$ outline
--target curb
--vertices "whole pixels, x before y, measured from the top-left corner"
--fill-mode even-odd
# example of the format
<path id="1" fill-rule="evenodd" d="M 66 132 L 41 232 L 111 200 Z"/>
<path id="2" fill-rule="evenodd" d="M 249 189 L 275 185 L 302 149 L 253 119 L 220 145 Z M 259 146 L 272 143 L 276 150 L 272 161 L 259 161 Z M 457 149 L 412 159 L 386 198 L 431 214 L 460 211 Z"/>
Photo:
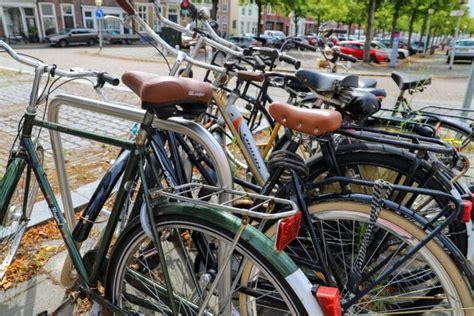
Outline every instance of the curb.
<path id="1" fill-rule="evenodd" d="M 87 205 L 98 184 L 101 180 L 98 180 L 82 186 L 75 190 L 71 192 L 72 202 L 74 211 L 77 211 L 81 208 Z M 44 200 L 36 203 L 33 207 L 32 213 L 30 217 L 27 228 L 28 228 L 40 225 L 53 218 L 46 201 Z M 64 211 L 62 200 L 60 194 L 55 195 L 55 196 L 61 210 Z M 41 194 L 40 192 L 37 193 Z"/>

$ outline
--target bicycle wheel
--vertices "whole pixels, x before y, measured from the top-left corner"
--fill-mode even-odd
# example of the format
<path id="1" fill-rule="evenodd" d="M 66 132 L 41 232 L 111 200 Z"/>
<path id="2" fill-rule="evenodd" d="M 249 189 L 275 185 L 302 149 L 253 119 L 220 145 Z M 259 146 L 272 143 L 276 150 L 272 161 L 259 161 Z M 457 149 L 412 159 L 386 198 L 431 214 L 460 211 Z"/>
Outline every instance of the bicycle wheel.
<path id="1" fill-rule="evenodd" d="M 282 254 L 272 250 L 267 252 L 272 242 L 268 239 L 261 239 L 259 245 L 255 248 L 255 233 L 260 234 L 251 227 L 247 227 L 232 253 L 222 258 L 230 258 L 231 279 L 226 287 L 222 282 L 218 284 L 219 291 L 209 292 L 211 285 L 221 279 L 214 280 L 220 272 L 215 262 L 219 262 L 219 247 L 229 247 L 240 226 L 240 219 L 218 212 L 193 206 L 179 204 L 180 211 L 172 211 L 174 206 L 157 209 L 156 224 L 166 258 L 166 265 L 170 276 L 174 298 L 180 314 L 196 314 L 208 294 L 211 298 L 205 308 L 205 315 L 215 315 L 240 313 L 246 315 L 305 315 L 306 311 L 293 288 L 288 282 L 281 266 L 275 264 L 275 258 L 281 258 Z M 137 219 L 126 230 L 117 242 L 110 258 L 106 284 L 106 295 L 117 306 L 136 313 L 145 314 L 170 313 L 170 302 L 164 282 L 163 271 L 157 252 L 150 239 L 144 232 Z M 251 278 L 246 278 L 244 283 L 240 282 L 243 269 L 251 270 Z M 227 313 L 221 310 L 222 306 L 231 306 Z"/>
<path id="2" fill-rule="evenodd" d="M 392 315 L 397 314 L 434 313 L 456 315 L 472 315 L 472 299 L 468 285 L 464 279 L 463 275 L 448 255 L 436 242 L 432 241 L 422 248 L 397 269 L 391 273 L 361 298 L 351 301 L 354 296 L 372 282 L 425 237 L 426 233 L 416 227 L 413 223 L 389 210 L 383 209 L 376 223 L 372 241 L 367 249 L 360 273 L 360 279 L 354 278 L 356 261 L 366 227 L 370 220 L 370 205 L 354 201 L 338 200 L 318 203 L 309 206 L 309 211 L 312 216 L 314 227 L 319 230 L 324 241 L 324 259 L 318 261 L 308 246 L 308 242 L 303 231 L 298 240 L 285 249 L 310 278 L 318 273 L 316 264 L 328 264 L 329 255 L 337 265 L 342 304 L 346 313 L 353 314 L 386 313 Z M 313 266 L 304 263 L 312 262 Z"/>
<path id="3" fill-rule="evenodd" d="M 353 144 L 339 147 L 336 153 L 336 161 L 342 173 L 347 176 L 358 179 L 373 181 L 379 179 L 383 179 L 394 184 L 400 184 L 442 191 L 450 193 L 452 187 L 446 179 L 437 173 L 432 175 L 430 170 L 431 166 L 426 161 L 422 161 L 414 174 L 412 168 L 415 162 L 411 154 L 389 146 L 380 146 L 368 144 Z M 426 196 L 415 196 L 407 194 L 397 202 L 417 211 L 421 215 L 429 217 L 438 212 L 446 205 L 446 201 L 442 199 L 436 199 L 429 201 Z M 306 182 L 309 183 L 318 181 L 330 176 L 334 175 L 328 162 L 321 157 L 314 157 L 308 163 L 310 174 Z M 466 254 L 468 238 L 465 224 L 457 221 L 449 225 L 449 231 L 445 232 L 465 255 Z M 322 187 L 320 192 L 333 193 L 342 192 L 339 183 Z M 350 185 L 351 191 L 357 193 L 372 194 L 372 189 L 354 185 Z M 396 199 L 398 194 L 392 194 L 392 199 Z M 410 176 L 411 180 L 406 183 L 406 179 Z"/>
<path id="4" fill-rule="evenodd" d="M 39 191 L 39 185 L 31 169 L 26 166 L 19 180 L 12 197 L 3 221 L 0 225 L 0 281 L 2 280 L 19 247 L 22 238 L 26 230 L 29 219 Z M 43 147 L 38 145 L 36 151 L 39 161 L 42 165 L 44 161 L 44 151 Z"/>

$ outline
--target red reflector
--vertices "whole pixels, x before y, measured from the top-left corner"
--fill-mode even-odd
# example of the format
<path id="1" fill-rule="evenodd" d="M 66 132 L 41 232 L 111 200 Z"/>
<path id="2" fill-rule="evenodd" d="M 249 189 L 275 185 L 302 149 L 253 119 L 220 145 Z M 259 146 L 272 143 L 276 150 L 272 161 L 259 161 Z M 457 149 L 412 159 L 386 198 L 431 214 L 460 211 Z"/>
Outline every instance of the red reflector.
<path id="1" fill-rule="evenodd" d="M 279 251 L 281 251 L 297 237 L 299 233 L 302 215 L 301 212 L 297 212 L 296 214 L 283 220 L 279 221 L 277 234 L 275 244 L 275 248 Z"/>
<path id="2" fill-rule="evenodd" d="M 471 193 L 471 202 L 474 203 L 474 193 Z"/>
<path id="3" fill-rule="evenodd" d="M 472 202 L 467 200 L 463 200 L 464 204 L 464 210 L 463 217 L 462 219 L 465 224 L 471 220 Z"/>
<path id="4" fill-rule="evenodd" d="M 341 305 L 340 300 L 340 293 L 338 288 L 332 287 L 323 286 L 319 286 L 316 293 L 316 297 L 325 316 L 338 316 L 342 315 Z"/>
<path id="5" fill-rule="evenodd" d="M 187 9 L 189 6 L 189 2 L 187 1 L 183 1 L 181 4 L 181 8 L 183 9 Z"/>

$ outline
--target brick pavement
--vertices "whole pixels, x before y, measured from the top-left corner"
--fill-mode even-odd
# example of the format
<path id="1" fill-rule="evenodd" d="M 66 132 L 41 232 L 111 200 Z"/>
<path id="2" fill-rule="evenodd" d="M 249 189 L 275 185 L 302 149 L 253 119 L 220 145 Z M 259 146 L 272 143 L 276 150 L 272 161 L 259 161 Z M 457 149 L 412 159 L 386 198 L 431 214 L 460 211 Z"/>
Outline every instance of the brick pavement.
<path id="1" fill-rule="evenodd" d="M 6 71 L 2 71 L 2 76 L 0 80 L 0 167 L 2 171 L 6 164 L 6 160 L 11 145 L 16 135 L 18 123 L 22 116 L 28 101 L 31 88 L 32 76 L 28 74 L 20 74 Z M 123 121 L 118 119 L 69 107 L 63 107 L 60 112 L 59 121 L 68 126 L 110 136 L 121 136 L 126 137 L 131 125 L 130 122 Z M 61 87 L 56 93 L 69 93 L 100 100 L 100 97 L 96 94 L 91 85 L 80 83 L 70 83 Z M 68 135 L 62 137 L 63 141 L 63 148 L 65 153 L 82 148 L 86 151 L 81 155 L 82 159 L 87 160 L 87 156 L 86 149 L 94 142 L 81 138 Z M 110 101 L 135 105 L 138 104 L 138 98 L 130 92 L 123 91 L 105 88 L 104 93 Z M 46 162 L 52 163 L 50 139 L 47 130 L 43 130 L 40 139 L 46 151 Z M 44 109 L 43 105 L 40 109 Z"/>

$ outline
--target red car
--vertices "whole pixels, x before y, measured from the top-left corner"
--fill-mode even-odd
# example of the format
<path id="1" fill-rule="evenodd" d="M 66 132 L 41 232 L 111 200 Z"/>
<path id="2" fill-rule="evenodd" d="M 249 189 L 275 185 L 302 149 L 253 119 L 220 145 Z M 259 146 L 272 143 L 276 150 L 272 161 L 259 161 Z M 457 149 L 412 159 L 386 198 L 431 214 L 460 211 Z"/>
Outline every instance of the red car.
<path id="1" fill-rule="evenodd" d="M 343 41 L 337 43 L 337 47 L 339 48 L 340 52 L 345 54 L 350 55 L 359 59 L 363 59 L 364 51 L 364 42 L 358 41 Z M 370 49 L 370 57 L 371 61 L 377 63 L 384 62 L 389 60 L 389 56 L 385 51 L 377 49 Z"/>

